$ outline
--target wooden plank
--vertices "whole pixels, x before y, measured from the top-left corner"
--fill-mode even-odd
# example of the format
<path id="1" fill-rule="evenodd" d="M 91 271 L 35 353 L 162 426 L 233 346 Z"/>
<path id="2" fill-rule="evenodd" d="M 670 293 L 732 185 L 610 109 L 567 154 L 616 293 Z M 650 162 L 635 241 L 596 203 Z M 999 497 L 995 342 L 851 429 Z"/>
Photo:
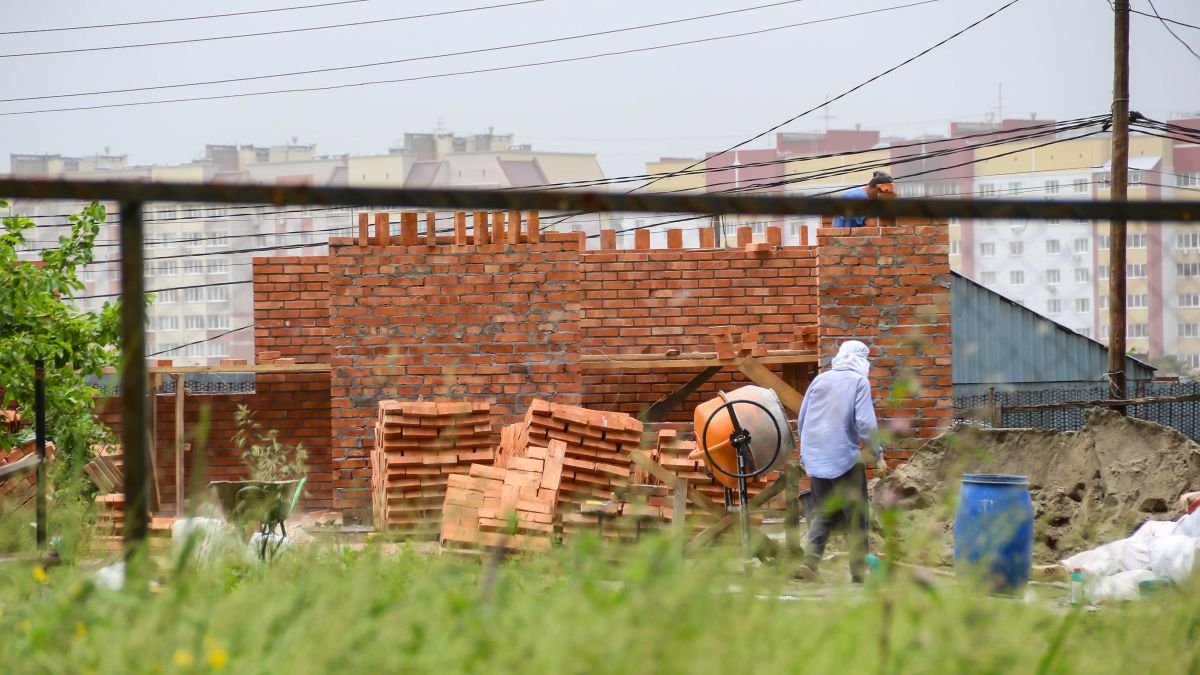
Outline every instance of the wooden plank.
<path id="1" fill-rule="evenodd" d="M 686 353 L 675 356 L 667 356 L 659 354 L 585 355 L 578 356 L 578 364 L 585 370 L 669 369 L 721 367 L 739 367 L 743 360 L 739 358 L 719 359 L 716 352 L 702 352 L 698 353 Z M 769 351 L 767 356 L 755 357 L 760 364 L 816 363 L 820 360 L 816 352 L 790 350 Z"/>
<path id="2" fill-rule="evenodd" d="M 176 373 L 175 378 L 176 389 L 174 405 L 175 445 L 175 460 L 176 516 L 181 516 L 183 512 L 185 475 L 184 462 L 184 440 L 185 436 L 184 423 L 184 407 L 186 395 L 185 378 L 184 373 Z"/>
<path id="3" fill-rule="evenodd" d="M 672 537 L 678 547 L 676 555 L 683 555 L 686 532 L 686 514 L 687 492 L 688 483 L 685 477 L 676 477 L 673 483 L 672 508 Z"/>
<path id="4" fill-rule="evenodd" d="M 640 451 L 634 451 L 629 454 L 632 460 L 650 474 L 665 484 L 674 485 L 676 476 Z M 695 504 L 703 510 L 717 517 L 721 517 L 726 514 L 725 510 L 715 504 L 695 488 L 689 484 L 687 490 L 688 497 Z"/>
<path id="5" fill-rule="evenodd" d="M 739 370 L 758 385 L 775 391 L 784 407 L 794 414 L 798 413 L 803 402 L 803 394 L 797 391 L 765 367 L 753 355 L 745 358 L 739 366 Z"/>
<path id="6" fill-rule="evenodd" d="M 153 491 L 151 509 L 156 512 L 161 506 L 161 491 L 157 467 L 157 459 L 160 446 L 157 430 L 158 426 L 158 419 L 156 399 L 158 390 L 163 380 L 163 375 L 155 373 L 149 373 L 150 383 L 150 431 L 149 436 L 151 445 L 149 456 L 151 464 L 152 486 Z"/>
<path id="7" fill-rule="evenodd" d="M 696 536 L 687 546 L 686 552 L 691 554 L 706 546 L 738 520 L 738 512 L 728 513 L 721 510 L 722 515 L 719 521 Z M 761 491 L 758 495 L 751 499 L 747 508 L 751 512 L 764 504 L 784 490 L 786 485 L 786 475 L 781 477 Z"/>
<path id="8" fill-rule="evenodd" d="M 662 421 L 669 413 L 680 405 L 690 395 L 709 380 L 714 375 L 722 370 L 722 366 L 714 366 L 705 369 L 675 391 L 668 395 L 661 398 L 645 410 L 639 417 L 641 421 L 650 423 Z"/>

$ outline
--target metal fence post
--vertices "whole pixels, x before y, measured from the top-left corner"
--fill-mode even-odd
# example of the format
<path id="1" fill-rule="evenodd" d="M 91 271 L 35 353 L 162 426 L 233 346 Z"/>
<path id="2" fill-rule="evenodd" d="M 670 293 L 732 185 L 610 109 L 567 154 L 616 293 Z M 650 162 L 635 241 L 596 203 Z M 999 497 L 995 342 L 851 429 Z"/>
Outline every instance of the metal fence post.
<path id="1" fill-rule="evenodd" d="M 122 201 L 120 205 L 121 303 L 120 314 L 121 364 L 121 438 L 124 456 L 124 542 L 126 559 L 131 558 L 144 544 L 149 532 L 149 453 L 147 433 L 147 387 L 145 345 L 145 288 L 143 264 L 143 201 Z"/>
<path id="2" fill-rule="evenodd" d="M 36 546 L 40 549 L 45 548 L 47 537 L 46 468 L 46 413 L 44 371 L 44 360 L 40 358 L 35 361 L 35 421 L 36 449 L 38 460 L 36 475 Z"/>

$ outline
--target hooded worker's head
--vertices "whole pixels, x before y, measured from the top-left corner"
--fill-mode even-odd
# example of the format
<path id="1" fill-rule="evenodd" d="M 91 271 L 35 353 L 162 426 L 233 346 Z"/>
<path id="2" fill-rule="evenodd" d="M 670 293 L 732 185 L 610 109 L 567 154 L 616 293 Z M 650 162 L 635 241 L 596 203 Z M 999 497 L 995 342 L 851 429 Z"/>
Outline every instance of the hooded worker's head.
<path id="1" fill-rule="evenodd" d="M 868 377 L 870 369 L 869 354 L 869 348 L 862 342 L 855 340 L 847 340 L 840 345 L 838 353 L 832 360 L 831 366 L 833 370 L 848 370 L 858 373 L 864 377 Z"/>
<path id="2" fill-rule="evenodd" d="M 874 199 L 886 199 L 895 197 L 894 183 L 892 177 L 884 171 L 875 171 L 867 187 L 867 191 L 869 196 Z"/>

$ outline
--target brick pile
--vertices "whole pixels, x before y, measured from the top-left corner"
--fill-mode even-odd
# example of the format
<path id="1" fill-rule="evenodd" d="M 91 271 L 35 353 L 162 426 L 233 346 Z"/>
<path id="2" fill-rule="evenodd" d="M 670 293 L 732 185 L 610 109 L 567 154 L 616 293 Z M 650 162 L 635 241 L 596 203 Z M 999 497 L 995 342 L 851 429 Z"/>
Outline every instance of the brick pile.
<path id="1" fill-rule="evenodd" d="M 531 404 L 523 421 L 503 429 L 499 455 L 501 463 L 509 463 L 516 458 L 527 457 L 530 447 L 549 447 L 553 441 L 562 441 L 566 447 L 559 493 L 559 509 L 574 511 L 590 500 L 612 499 L 614 487 L 628 483 L 632 473 L 630 452 L 640 447 L 643 424 L 631 416 L 622 413 L 599 411 L 536 399 Z"/>
<path id="2" fill-rule="evenodd" d="M 372 462 L 372 508 L 376 529 L 419 537 L 436 538 L 450 475 L 467 473 L 472 463 L 491 464 L 495 454 L 490 445 L 491 427 L 488 404 L 483 402 L 444 401 L 440 402 L 383 400 L 379 402 Z"/>
<path id="3" fill-rule="evenodd" d="M 440 540 L 443 546 L 451 548 L 505 548 L 528 551 L 546 551 L 555 537 L 554 521 L 567 447 L 562 441 L 554 441 L 547 447 L 528 447 L 523 457 L 509 457 L 505 467 L 472 466 L 469 474 L 452 476 L 444 504 Z"/>
<path id="4" fill-rule="evenodd" d="M 36 496 L 36 469 L 32 469 L 19 475 L 12 477 L 0 484 L 0 501 L 21 504 L 31 503 Z M 10 465 L 37 453 L 36 442 L 30 441 L 23 444 L 14 446 L 10 451 L 0 456 L 0 466 Z M 53 459 L 55 449 L 52 443 L 47 442 L 46 449 L 47 463 Z"/>

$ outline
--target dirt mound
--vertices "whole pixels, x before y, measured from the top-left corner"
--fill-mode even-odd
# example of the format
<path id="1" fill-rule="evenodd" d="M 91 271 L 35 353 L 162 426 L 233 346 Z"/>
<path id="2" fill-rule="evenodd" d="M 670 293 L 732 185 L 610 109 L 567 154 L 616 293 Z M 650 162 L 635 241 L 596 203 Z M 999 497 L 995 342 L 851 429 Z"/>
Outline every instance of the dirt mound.
<path id="1" fill-rule="evenodd" d="M 1200 445 L 1175 431 L 1151 422 L 1123 417 L 1114 411 L 1095 409 L 1087 411 L 1085 426 L 1077 432 L 1064 433 L 1042 429 L 983 429 L 967 427 L 944 434 L 925 446 L 887 480 L 892 499 L 899 498 L 909 529 L 922 530 L 937 543 L 926 547 L 930 564 L 951 562 L 953 503 L 962 473 L 1002 473 L 1028 476 L 1035 514 L 1035 558 L 1046 563 L 1124 536 L 1146 519 L 1172 519 L 1183 514 L 1177 498 L 1186 491 L 1200 489 Z M 873 506 L 878 510 L 886 490 L 874 489 Z"/>

